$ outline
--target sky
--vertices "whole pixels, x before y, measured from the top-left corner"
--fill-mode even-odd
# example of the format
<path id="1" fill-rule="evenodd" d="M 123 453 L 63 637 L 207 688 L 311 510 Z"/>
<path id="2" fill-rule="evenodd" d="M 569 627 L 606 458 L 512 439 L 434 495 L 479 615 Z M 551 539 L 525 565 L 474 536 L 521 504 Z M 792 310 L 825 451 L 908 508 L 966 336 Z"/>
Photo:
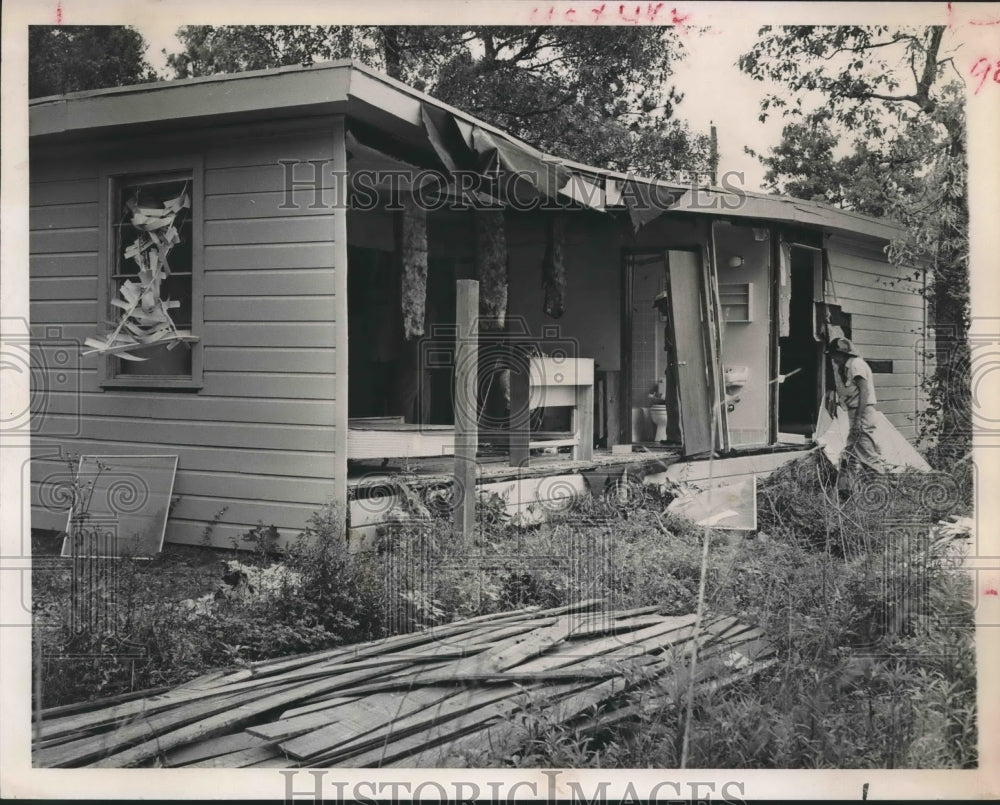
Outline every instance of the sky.
<path id="1" fill-rule="evenodd" d="M 677 63 L 669 82 L 685 95 L 683 102 L 677 106 L 674 116 L 689 123 L 693 131 L 707 134 L 713 120 L 716 126 L 720 153 L 720 177 L 729 170 L 744 174 L 744 189 L 753 192 L 761 191 L 764 170 L 759 161 L 744 152 L 744 145 L 763 153 L 779 142 L 782 126 L 780 119 L 771 118 L 764 125 L 758 121 L 759 105 L 766 86 L 745 76 L 736 65 L 738 57 L 751 46 L 756 37 L 757 26 L 743 23 L 708 29 L 681 28 L 685 49 L 685 58 Z M 161 51 L 173 52 L 181 49 L 174 32 L 175 28 L 135 23 L 149 45 L 147 57 L 156 69 L 166 72 L 166 61 Z M 741 180 L 732 177 L 730 185 L 738 185 Z"/>

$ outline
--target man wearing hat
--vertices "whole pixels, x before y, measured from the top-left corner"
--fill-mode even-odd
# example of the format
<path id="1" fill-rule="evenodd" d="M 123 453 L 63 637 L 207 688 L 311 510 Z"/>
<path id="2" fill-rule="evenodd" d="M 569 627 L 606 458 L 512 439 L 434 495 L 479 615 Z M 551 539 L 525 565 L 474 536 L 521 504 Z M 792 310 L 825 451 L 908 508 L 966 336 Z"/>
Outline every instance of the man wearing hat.
<path id="1" fill-rule="evenodd" d="M 843 455 L 853 457 L 868 466 L 879 469 L 883 462 L 874 436 L 876 428 L 875 410 L 876 398 L 871 369 L 858 353 L 850 340 L 843 337 L 836 337 L 830 341 L 827 352 L 833 360 L 837 399 L 849 412 L 850 430 Z"/>

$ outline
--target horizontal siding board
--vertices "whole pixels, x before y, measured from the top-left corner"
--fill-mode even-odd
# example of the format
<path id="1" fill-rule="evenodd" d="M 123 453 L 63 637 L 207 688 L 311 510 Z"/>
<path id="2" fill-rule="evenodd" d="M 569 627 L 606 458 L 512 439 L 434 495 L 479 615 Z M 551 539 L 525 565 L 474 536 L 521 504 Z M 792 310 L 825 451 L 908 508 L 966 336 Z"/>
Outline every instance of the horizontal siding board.
<path id="1" fill-rule="evenodd" d="M 286 217 L 278 210 L 272 219 L 261 219 L 213 221 L 205 222 L 205 246 L 223 245 L 330 242 L 332 238 L 332 223 L 333 215 Z"/>
<path id="2" fill-rule="evenodd" d="M 240 321 L 233 322 L 207 322 L 204 326 L 204 340 L 206 345 L 229 346 L 294 347 L 298 346 L 321 347 L 335 347 L 335 329 L 331 323 L 261 322 L 251 323 Z"/>
<path id="3" fill-rule="evenodd" d="M 129 417 L 137 420 L 152 419 L 186 422 L 195 420 L 208 423 L 251 423 L 326 426 L 333 426 L 333 413 L 329 405 L 321 401 L 299 400 L 284 400 L 277 402 L 264 398 L 207 397 L 203 395 L 179 394 L 165 394 L 153 391 L 105 392 L 78 392 L 64 391 L 46 394 L 44 412 L 53 414 L 95 417 Z"/>
<path id="4" fill-rule="evenodd" d="M 171 543 L 193 545 L 226 549 L 233 549 L 234 543 L 246 548 L 250 545 L 241 539 L 250 529 L 256 526 L 256 522 L 236 525 L 221 523 L 212 528 L 206 541 L 205 534 L 206 523 L 199 521 L 172 519 L 167 522 L 166 541 Z M 301 532 L 301 528 L 287 528 L 279 527 L 279 535 L 278 546 L 292 544 Z M 270 517 L 264 518 L 264 523 L 283 523 L 289 516 L 284 507 L 275 505 Z M 292 511 L 290 516 L 295 517 L 297 512 Z"/>
<path id="5" fill-rule="evenodd" d="M 264 296 L 287 295 L 298 296 L 316 294 L 333 295 L 336 286 L 334 274 L 327 266 L 322 268 L 285 269 L 214 270 L 206 274 L 203 281 L 206 297 L 214 297 L 232 295 L 259 295 Z"/>
<path id="6" fill-rule="evenodd" d="M 223 499 L 196 494 L 198 488 L 189 482 L 186 474 L 178 472 L 172 495 L 179 498 L 170 514 L 171 519 L 200 520 L 207 523 L 214 520 L 223 507 L 227 507 L 218 522 L 253 524 L 262 519 L 266 525 L 277 507 L 285 510 L 285 523 L 288 524 L 288 513 L 292 514 L 300 528 L 304 527 L 309 517 L 323 505 L 331 487 L 329 481 L 324 488 L 313 487 L 314 499 L 298 502 L 287 500 L 269 500 L 266 496 L 256 499 L 227 496 Z M 49 485 L 56 479 L 68 479 L 72 476 L 64 466 L 61 471 L 57 468 L 52 476 L 43 476 L 32 484 L 32 505 L 37 506 L 47 505 L 53 511 L 65 511 L 64 519 L 69 512 L 53 504 Z"/>
<path id="7" fill-rule="evenodd" d="M 94 178 L 70 181 L 36 182 L 30 179 L 29 202 L 30 207 L 53 205 L 60 205 L 84 203 L 97 203 L 99 194 L 98 179 Z"/>
<path id="8" fill-rule="evenodd" d="M 206 371 L 251 372 L 271 372 L 305 374 L 330 374 L 334 365 L 334 349 L 306 348 L 288 349 L 225 347 L 212 347 L 205 350 L 204 367 Z"/>
<path id="9" fill-rule="evenodd" d="M 68 278 L 38 277 L 32 280 L 29 287 L 29 295 L 31 300 L 69 300 L 92 301 L 97 299 L 98 280 L 96 276 L 90 277 L 72 277 Z"/>
<path id="10" fill-rule="evenodd" d="M 238 396 L 257 398 L 287 398 L 334 401 L 336 386 L 334 376 L 327 374 L 313 374 L 268 373 L 254 374 L 243 372 L 224 372 L 214 371 L 205 373 L 205 383 L 202 394 L 207 395 Z"/>
<path id="11" fill-rule="evenodd" d="M 916 308 L 922 311 L 924 304 L 923 298 L 920 294 L 859 284 L 838 282 L 836 290 L 838 299 L 844 299 L 872 301 L 882 304 Z"/>
<path id="12" fill-rule="evenodd" d="M 314 512 L 320 508 L 321 502 L 307 504 L 279 501 L 257 501 L 233 500 L 228 503 L 228 507 L 218 522 L 211 530 L 215 530 L 222 524 L 230 525 L 239 524 L 244 534 L 260 522 L 267 526 L 279 523 L 295 532 L 301 532 Z M 178 521 L 199 521 L 206 524 L 211 523 L 222 507 L 219 500 L 192 500 L 178 490 L 176 492 L 180 497 L 171 516 Z M 249 548 L 249 543 L 243 543 L 240 547 Z M 203 535 L 206 526 L 202 528 Z"/>
<path id="13" fill-rule="evenodd" d="M 99 219 L 98 205 L 94 203 L 82 203 L 78 204 L 63 204 L 31 208 L 29 212 L 29 230 L 35 230 L 64 229 L 64 228 L 97 227 Z"/>
<path id="14" fill-rule="evenodd" d="M 837 233 L 831 235 L 827 243 L 827 248 L 842 253 L 866 257 L 873 259 L 886 259 L 885 251 L 886 245 L 884 241 L 869 238 L 854 234 Z"/>
<path id="15" fill-rule="evenodd" d="M 334 302 L 332 296 L 309 295 L 311 296 L 283 296 L 279 297 L 259 296 L 231 296 L 209 297 L 204 300 L 204 320 L 209 321 L 223 321 L 332 322 L 334 314 Z"/>
<path id="16" fill-rule="evenodd" d="M 917 319 L 903 323 L 893 320 L 889 320 L 875 316 L 863 314 L 852 314 L 852 331 L 866 331 L 877 334 L 879 338 L 884 333 L 897 333 L 911 337 L 924 338 L 924 330 L 921 320 Z"/>
<path id="17" fill-rule="evenodd" d="M 76 438 L 68 448 L 65 441 L 38 436 L 32 440 L 32 455 L 47 455 L 54 449 L 71 449 L 74 453 L 85 455 L 177 455 L 179 459 L 178 470 L 240 472 L 265 476 L 282 476 L 288 478 L 331 478 L 334 462 L 330 453 L 316 452 L 231 448 L 223 450 L 210 446 L 143 441 L 138 438 L 100 441 L 85 437 Z"/>
<path id="18" fill-rule="evenodd" d="M 331 214 L 331 205 L 321 196 L 317 204 L 316 192 L 309 188 L 290 191 L 275 191 L 235 194 L 223 194 L 208 196 L 204 199 L 205 221 L 258 218 L 304 216 L 325 216 Z"/>
<path id="19" fill-rule="evenodd" d="M 32 230 L 29 235 L 29 252 L 33 254 L 89 252 L 98 250 L 98 230 L 96 226 L 87 226 L 82 228 L 64 229 L 52 228 Z"/>
<path id="20" fill-rule="evenodd" d="M 224 501 L 232 499 L 241 500 L 268 500 L 309 505 L 317 508 L 327 502 L 332 493 L 332 480 L 303 478 L 287 479 L 270 477 L 266 479 L 245 474 L 225 473 L 186 472 L 178 479 L 177 492 L 182 494 Z"/>
<path id="21" fill-rule="evenodd" d="M 871 330 L 860 326 L 856 324 L 852 325 L 852 341 L 859 345 L 870 345 L 876 348 L 883 345 L 890 346 L 900 346 L 911 347 L 914 351 L 915 356 L 917 347 L 924 343 L 924 338 L 917 332 Z"/>
<path id="22" fill-rule="evenodd" d="M 79 419 L 81 438 L 95 440 L 119 440 L 167 444 L 310 452 L 332 450 L 334 426 L 294 426 L 275 424 L 239 423 L 137 419 L 129 417 L 87 416 Z M 72 415 L 47 414 L 46 426 L 62 431 Z"/>
<path id="23" fill-rule="evenodd" d="M 34 283 L 39 278 L 57 277 L 96 276 L 98 256 L 96 251 L 86 253 L 34 255 L 30 256 L 30 270 L 31 282 Z"/>
<path id="24" fill-rule="evenodd" d="M 76 149 L 45 145 L 33 147 L 29 159 L 29 168 L 31 181 L 41 183 L 55 183 L 85 179 L 96 179 L 99 175 L 97 164 L 100 159 L 100 147 L 94 144 L 83 144 Z"/>
<path id="25" fill-rule="evenodd" d="M 321 189 L 326 200 L 330 203 L 336 198 L 337 180 L 332 174 L 333 169 L 332 162 L 319 165 L 314 173 L 312 167 L 307 165 L 298 165 L 288 170 L 276 160 L 283 158 L 295 159 L 294 154 L 286 157 L 278 156 L 267 164 L 205 170 L 206 195 L 269 192 L 306 188 L 310 190 L 317 188 Z"/>
<path id="26" fill-rule="evenodd" d="M 333 141 L 332 134 L 325 135 L 319 132 L 303 132 L 296 134 L 277 134 L 270 136 L 261 136 L 239 142 L 236 149 L 230 144 L 218 143 L 207 148 L 205 152 L 205 164 L 207 169 L 224 169 L 248 166 L 265 165 L 273 165 L 279 160 L 331 160 L 333 152 Z"/>
<path id="27" fill-rule="evenodd" d="M 335 493 L 337 430 L 334 317 L 338 276 L 332 271 L 336 258 L 332 121 L 290 122 L 287 132 L 249 139 L 242 135 L 259 132 L 258 126 L 192 132 L 190 137 L 144 140 L 143 148 L 79 147 L 72 152 L 53 147 L 33 167 L 30 210 L 33 334 L 45 343 L 33 351 L 34 364 L 45 369 L 46 406 L 35 419 L 42 433 L 33 439 L 33 454 L 40 456 L 53 449 L 96 454 L 176 454 L 180 459 L 175 493 L 182 498 L 168 526 L 167 540 L 200 543 L 206 523 L 228 502 L 230 509 L 213 532 L 211 541 L 224 547 L 259 521 L 278 523 L 285 536 L 294 536 L 310 514 Z M 99 164 L 143 156 L 168 156 L 178 153 L 205 154 L 203 315 L 204 384 L 200 392 L 100 389 L 97 356 L 80 357 L 78 343 L 95 334 L 97 311 Z M 281 159 L 315 159 L 323 163 L 317 188 L 302 187 L 286 193 L 291 177 L 279 163 Z M 70 356 L 66 384 L 54 384 L 55 370 L 61 368 Z M 311 182 L 312 167 L 295 170 L 295 180 Z M 59 344 L 45 337 L 47 326 L 59 325 Z M 38 462 L 40 472 L 59 468 L 58 462 Z M 325 192 L 317 206 L 316 189 Z"/>
<path id="28" fill-rule="evenodd" d="M 850 286 L 869 287 L 913 298 L 920 299 L 923 282 L 912 279 L 912 274 L 906 276 L 893 267 L 870 263 L 859 264 L 856 269 L 832 263 L 833 280 L 839 293 L 841 286 Z"/>
<path id="29" fill-rule="evenodd" d="M 911 415 L 915 414 L 915 402 L 911 399 L 884 399 L 880 398 L 877 405 L 878 409 L 887 415 L 892 414 L 906 414 Z"/>
<path id="30" fill-rule="evenodd" d="M 204 265 L 206 271 L 263 268 L 268 269 L 333 267 L 333 243 L 308 243 L 300 244 L 290 243 L 284 244 L 246 245 L 230 246 L 213 246 L 205 248 Z"/>
<path id="31" fill-rule="evenodd" d="M 65 323 L 67 324 L 39 322 L 32 320 L 31 325 L 31 337 L 40 341 L 45 341 L 46 331 L 56 325 L 60 331 L 62 340 L 75 341 L 82 344 L 83 340 L 93 335 L 94 323 Z"/>
<path id="32" fill-rule="evenodd" d="M 96 323 L 99 305 L 96 301 L 47 300 L 31 302 L 29 306 L 31 321 L 54 323 L 62 322 L 85 323 L 89 322 Z"/>
<path id="33" fill-rule="evenodd" d="M 882 304 L 870 301 L 840 297 L 838 303 L 846 313 L 868 315 L 888 321 L 894 321 L 905 322 L 909 325 L 922 323 L 923 319 L 922 309 L 900 305 Z"/>
<path id="34" fill-rule="evenodd" d="M 206 540 L 206 523 L 202 521 L 187 520 L 171 517 L 167 523 L 165 541 L 176 544 L 184 544 L 225 549 L 232 549 L 235 544 L 247 545 L 241 538 L 256 525 L 255 521 L 241 524 L 221 523 L 210 529 Z M 67 517 L 64 512 L 48 510 L 40 506 L 34 506 L 32 512 L 32 528 L 61 531 L 65 529 Z M 299 513 L 282 505 L 276 504 L 269 511 L 270 517 L 261 518 L 265 523 L 283 522 L 290 517 L 297 518 Z M 278 544 L 294 542 L 302 528 L 290 527 L 278 530 L 283 539 Z"/>
<path id="35" fill-rule="evenodd" d="M 901 346 L 895 346 L 880 344 L 865 344 L 858 342 L 859 350 L 864 357 L 873 359 L 886 360 L 890 359 L 894 360 L 913 360 L 915 355 L 913 347 Z"/>

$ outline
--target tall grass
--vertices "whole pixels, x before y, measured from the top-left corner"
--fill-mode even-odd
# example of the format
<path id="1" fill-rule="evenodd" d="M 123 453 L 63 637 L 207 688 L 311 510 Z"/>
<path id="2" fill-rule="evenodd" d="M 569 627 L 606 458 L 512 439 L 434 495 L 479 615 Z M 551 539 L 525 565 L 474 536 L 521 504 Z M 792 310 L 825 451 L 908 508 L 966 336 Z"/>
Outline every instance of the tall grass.
<path id="1" fill-rule="evenodd" d="M 759 490 L 760 529 L 756 534 L 711 531 L 705 598 L 710 614 L 728 614 L 764 628 L 778 659 L 769 669 L 697 697 L 692 716 L 689 766 L 721 768 L 965 768 L 976 764 L 975 670 L 969 580 L 950 546 L 925 538 L 945 510 L 942 495 L 926 493 L 927 478 L 895 478 L 888 488 L 858 485 L 848 500 L 840 499 L 828 467 L 812 458 L 777 471 Z M 72 634 L 65 626 L 44 630 L 48 650 L 75 652 L 75 660 L 47 659 L 44 670 L 45 706 L 182 681 L 209 669 L 387 635 L 464 617 L 535 605 L 547 607 L 598 597 L 617 609 L 654 605 L 665 614 L 691 613 L 696 607 L 703 529 L 667 511 L 670 496 L 646 489 L 642 495 L 582 500 L 539 525 L 521 527 L 507 516 L 503 500 L 483 499 L 476 533 L 468 543 L 453 535 L 446 507 L 425 507 L 421 518 L 391 523 L 374 553 L 350 554 L 340 535 L 340 512 L 330 506 L 316 514 L 299 542 L 279 558 L 302 579 L 264 599 L 222 600 L 205 612 L 149 597 L 139 571 L 123 560 L 112 632 Z M 513 755 L 476 758 L 479 765 L 630 767 L 676 767 L 679 761 L 684 686 L 682 674 L 636 682 L 622 705 L 630 716 L 606 725 L 598 712 L 565 726 L 551 723 L 542 700 L 520 713 L 527 739 Z M 60 591 L 50 575 L 39 577 L 38 609 L 58 607 Z M 275 562 L 264 527 L 254 530 L 258 563 Z M 121 648 L 139 646 L 142 656 L 123 659 Z"/>

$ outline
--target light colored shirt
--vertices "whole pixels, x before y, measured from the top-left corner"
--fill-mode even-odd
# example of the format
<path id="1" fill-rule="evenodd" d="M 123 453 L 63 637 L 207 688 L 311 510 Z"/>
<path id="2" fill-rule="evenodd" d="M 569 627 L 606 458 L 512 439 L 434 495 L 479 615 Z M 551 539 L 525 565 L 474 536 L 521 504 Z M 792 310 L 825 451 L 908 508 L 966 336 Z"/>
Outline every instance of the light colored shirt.
<path id="1" fill-rule="evenodd" d="M 868 385 L 868 403 L 873 404 L 877 403 L 871 369 L 867 363 L 860 357 L 850 357 L 845 361 L 844 373 L 847 378 L 846 383 L 842 378 L 839 368 L 834 372 L 836 387 L 839 399 L 848 409 L 856 408 L 859 403 L 860 391 L 857 385 L 857 378 L 863 378 Z"/>

